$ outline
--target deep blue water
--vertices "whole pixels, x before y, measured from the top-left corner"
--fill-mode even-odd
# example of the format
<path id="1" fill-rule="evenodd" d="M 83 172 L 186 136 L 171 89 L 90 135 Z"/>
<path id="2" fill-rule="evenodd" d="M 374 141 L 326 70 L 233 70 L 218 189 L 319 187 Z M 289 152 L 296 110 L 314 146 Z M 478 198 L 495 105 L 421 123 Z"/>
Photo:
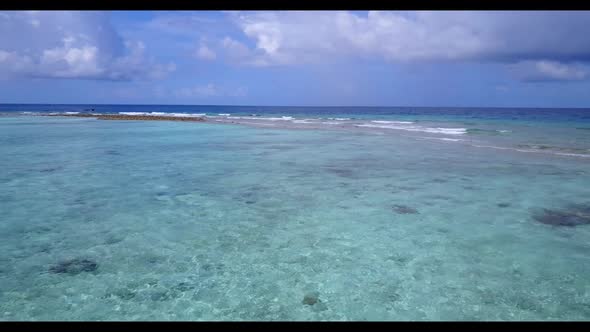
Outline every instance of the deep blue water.
<path id="1" fill-rule="evenodd" d="M 190 113 L 205 113 L 210 114 L 229 113 L 233 115 L 245 115 L 256 114 L 273 116 L 280 115 L 287 115 L 303 117 L 308 116 L 343 116 L 359 118 L 388 118 L 395 117 L 400 119 L 417 120 L 481 120 L 504 121 L 539 122 L 551 124 L 559 123 L 582 124 L 590 124 L 590 109 L 516 108 L 465 108 L 443 107 L 300 107 L 278 106 L 213 106 L 185 105 L 71 105 L 45 104 L 0 104 L 0 112 L 51 112 L 82 111 L 88 109 L 93 109 L 98 113 L 143 112 Z"/>

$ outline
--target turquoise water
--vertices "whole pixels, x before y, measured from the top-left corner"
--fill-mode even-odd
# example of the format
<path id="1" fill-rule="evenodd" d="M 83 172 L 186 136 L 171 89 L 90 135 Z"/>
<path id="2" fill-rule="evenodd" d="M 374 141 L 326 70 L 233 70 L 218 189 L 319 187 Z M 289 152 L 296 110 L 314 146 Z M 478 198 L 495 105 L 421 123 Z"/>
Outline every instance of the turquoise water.
<path id="1" fill-rule="evenodd" d="M 200 123 L 123 121 L 23 116 L 0 116 L 0 320 L 588 320 L 590 316 L 590 225 L 559 227 L 538 222 L 534 216 L 546 209 L 565 209 L 571 204 L 590 204 L 590 158 L 473 146 L 478 145 L 510 146 L 544 144 L 585 153 L 589 131 L 571 129 L 579 124 L 541 126 L 534 123 L 477 123 L 477 127 L 511 130 L 505 135 L 487 132 L 430 137 L 462 140 L 421 139 L 425 132 L 366 127 L 354 130 L 344 126 L 338 131 L 314 128 Z M 428 123 L 423 128 L 437 128 L 444 125 Z M 443 126 L 457 128 L 460 120 Z M 67 269 L 72 259 L 78 269 Z"/>

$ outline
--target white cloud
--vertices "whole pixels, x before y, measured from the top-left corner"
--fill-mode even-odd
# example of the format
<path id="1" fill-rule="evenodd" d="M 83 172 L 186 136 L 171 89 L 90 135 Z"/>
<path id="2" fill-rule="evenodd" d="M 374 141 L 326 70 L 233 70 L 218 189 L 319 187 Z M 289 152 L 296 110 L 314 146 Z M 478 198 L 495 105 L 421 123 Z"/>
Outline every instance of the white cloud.
<path id="1" fill-rule="evenodd" d="M 67 37 L 63 39 L 63 45 L 50 49 L 43 50 L 40 56 L 38 64 L 41 70 L 40 74 L 55 77 L 65 78 L 80 77 L 92 77 L 101 75 L 104 70 L 98 65 L 98 49 L 96 46 L 86 45 L 78 47 L 73 46 L 76 38 L 72 37 Z"/>
<path id="2" fill-rule="evenodd" d="M 254 42 L 255 46 L 239 52 L 248 60 L 242 63 L 257 65 L 278 65 L 330 61 L 336 56 L 365 57 L 381 58 L 390 61 L 495 61 L 510 62 L 547 59 L 555 61 L 590 60 L 590 46 L 579 32 L 590 28 L 590 12 L 468 12 L 464 11 L 450 12 L 392 12 L 370 11 L 367 15 L 341 11 L 319 12 L 290 12 L 244 12 L 230 13 L 230 18 L 241 30 L 245 37 Z M 223 41 L 224 47 L 238 48 Z"/>
<path id="3" fill-rule="evenodd" d="M 145 45 L 141 42 L 128 42 L 124 43 L 129 54 L 116 59 L 111 63 L 110 70 L 107 77 L 113 80 L 132 80 L 133 78 L 152 79 L 161 79 L 177 69 L 175 63 L 161 64 L 157 63 L 152 59 L 145 57 Z M 150 70 L 145 70 L 147 66 Z"/>
<path id="4" fill-rule="evenodd" d="M 561 63 L 549 61 L 537 61 L 536 64 L 536 68 L 539 72 L 541 74 L 549 78 L 560 80 L 579 80 L 583 79 L 587 77 L 587 71 L 581 68 L 576 67 L 571 65 L 566 65 Z"/>
<path id="5" fill-rule="evenodd" d="M 247 37 L 255 41 L 256 47 L 248 52 L 256 54 L 257 61 L 249 61 L 250 64 L 290 64 L 308 62 L 329 61 L 334 56 L 348 56 L 377 57 L 397 61 L 442 59 L 451 60 L 473 56 L 484 51 L 487 46 L 478 36 L 476 32 L 467 27 L 449 24 L 442 25 L 422 14 L 412 19 L 398 13 L 386 12 L 370 12 L 364 17 L 348 12 L 267 12 L 258 13 L 234 14 L 233 19 Z"/>
<path id="6" fill-rule="evenodd" d="M 216 53 L 214 52 L 204 44 L 201 44 L 196 53 L 197 58 L 204 60 L 215 60 L 216 58 Z"/>
<path id="7" fill-rule="evenodd" d="M 525 81 L 578 81 L 586 79 L 589 77 L 589 71 L 587 67 L 579 63 L 572 63 L 568 64 L 555 61 L 543 60 L 538 61 L 522 61 L 513 66 L 513 71 L 519 78 Z"/>
<path id="8" fill-rule="evenodd" d="M 251 57 L 252 53 L 247 46 L 242 43 L 227 36 L 220 42 L 222 47 L 230 58 L 231 59 L 243 60 Z"/>
<path id="9" fill-rule="evenodd" d="M 28 56 L 24 55 L 23 57 L 15 52 L 10 52 L 0 49 L 0 68 L 5 68 L 10 73 L 14 73 L 25 72 L 31 68 L 32 64 L 32 59 Z"/>
<path id="10" fill-rule="evenodd" d="M 0 21 L 0 72 L 17 76 L 45 78 L 68 78 L 118 80 L 136 80 L 160 78 L 175 70 L 174 63 L 160 64 L 145 55 L 145 47 L 141 41 L 123 41 L 111 26 L 106 14 L 94 12 L 3 12 Z"/>

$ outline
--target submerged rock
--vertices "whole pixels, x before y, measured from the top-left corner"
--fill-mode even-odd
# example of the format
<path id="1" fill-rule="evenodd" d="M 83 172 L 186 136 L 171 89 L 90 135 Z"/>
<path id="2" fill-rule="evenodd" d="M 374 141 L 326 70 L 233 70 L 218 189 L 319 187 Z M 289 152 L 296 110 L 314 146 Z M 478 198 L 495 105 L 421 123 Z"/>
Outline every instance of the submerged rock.
<path id="1" fill-rule="evenodd" d="M 172 298 L 174 296 L 167 291 L 163 289 L 161 290 L 155 290 L 150 293 L 150 299 L 153 301 L 166 301 Z"/>
<path id="2" fill-rule="evenodd" d="M 398 186 L 397 188 L 404 191 L 414 191 L 420 188 L 409 186 Z"/>
<path id="3" fill-rule="evenodd" d="M 398 264 L 402 265 L 406 265 L 411 259 L 410 257 L 401 255 L 402 254 L 394 254 L 387 257 L 386 260 L 392 261 Z"/>
<path id="4" fill-rule="evenodd" d="M 64 274 L 75 275 L 79 274 L 83 272 L 93 272 L 98 268 L 98 264 L 92 260 L 86 259 L 75 258 L 75 259 L 66 260 L 58 263 L 57 265 L 52 266 L 49 270 L 49 272 L 57 274 Z"/>
<path id="5" fill-rule="evenodd" d="M 303 299 L 302 304 L 307 305 L 313 305 L 319 302 L 319 292 L 310 292 L 305 294 Z"/>
<path id="6" fill-rule="evenodd" d="M 43 173 L 48 173 L 57 171 L 61 169 L 61 167 L 51 167 L 49 168 L 45 168 L 38 170 Z"/>
<path id="7" fill-rule="evenodd" d="M 509 207 L 512 205 L 509 203 L 498 203 L 497 206 L 501 208 L 504 208 Z"/>
<path id="8" fill-rule="evenodd" d="M 569 205 L 566 209 L 560 210 L 544 209 L 540 212 L 538 212 L 533 215 L 533 219 L 538 222 L 549 225 L 558 226 L 573 227 L 583 225 L 590 224 L 590 205 Z"/>
<path id="9" fill-rule="evenodd" d="M 124 237 L 117 235 L 116 235 L 110 234 L 112 235 L 108 235 L 104 241 L 105 244 L 110 245 L 118 243 L 124 240 Z"/>
<path id="10" fill-rule="evenodd" d="M 328 309 L 325 303 L 322 302 L 319 298 L 319 292 L 315 291 L 314 292 L 310 292 L 305 294 L 302 304 L 309 306 L 310 306 L 313 311 L 318 312 L 324 311 Z"/>
<path id="11" fill-rule="evenodd" d="M 353 170 L 344 168 L 332 167 L 326 167 L 325 170 L 341 177 L 348 178 L 353 178 L 355 177 L 355 173 Z"/>
<path id="12" fill-rule="evenodd" d="M 402 205 L 394 205 L 393 208 L 393 210 L 399 214 L 416 214 L 420 213 L 415 209 L 408 206 Z"/>

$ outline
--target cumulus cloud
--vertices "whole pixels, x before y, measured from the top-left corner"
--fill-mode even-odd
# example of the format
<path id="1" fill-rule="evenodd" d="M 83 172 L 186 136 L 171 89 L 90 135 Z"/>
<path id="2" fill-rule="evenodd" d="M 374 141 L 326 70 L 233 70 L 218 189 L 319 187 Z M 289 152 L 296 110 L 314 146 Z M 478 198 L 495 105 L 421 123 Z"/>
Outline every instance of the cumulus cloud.
<path id="1" fill-rule="evenodd" d="M 216 58 L 216 53 L 209 48 L 205 45 L 201 44 L 197 50 L 196 55 L 197 58 L 204 60 L 215 60 Z"/>
<path id="2" fill-rule="evenodd" d="M 110 24 L 107 14 L 96 12 L 52 12 L 3 12 L 0 16 L 0 72 L 17 76 L 45 78 L 65 78 L 119 80 L 154 79 L 160 78 L 175 70 L 174 63 L 160 64 L 146 55 L 145 46 L 141 41 L 123 41 Z"/>
<path id="3" fill-rule="evenodd" d="M 222 47 L 231 50 L 234 58 L 239 54 L 247 60 L 242 63 L 254 65 L 280 65 L 327 61 L 336 56 L 379 58 L 389 61 L 488 61 L 509 63 L 545 60 L 563 62 L 590 60 L 590 46 L 583 32 L 590 28 L 590 12 L 469 12 L 465 11 L 449 12 L 391 12 L 371 11 L 366 14 L 340 11 L 336 12 L 239 12 L 230 14 L 230 18 L 241 30 L 244 36 L 256 45 L 248 48 L 243 43 L 233 40 L 223 42 Z"/>
<path id="4" fill-rule="evenodd" d="M 541 60 L 539 61 L 524 61 L 514 65 L 514 71 L 522 80 L 531 82 L 548 81 L 580 81 L 588 78 L 588 74 L 589 72 L 587 67 L 578 63 L 567 64 L 554 61 Z"/>
<path id="5" fill-rule="evenodd" d="M 252 50 L 248 48 L 245 44 L 230 37 L 226 36 L 220 43 L 220 47 L 226 59 L 234 63 L 240 64 L 251 65 L 265 65 L 267 61 L 261 54 L 257 54 Z"/>

